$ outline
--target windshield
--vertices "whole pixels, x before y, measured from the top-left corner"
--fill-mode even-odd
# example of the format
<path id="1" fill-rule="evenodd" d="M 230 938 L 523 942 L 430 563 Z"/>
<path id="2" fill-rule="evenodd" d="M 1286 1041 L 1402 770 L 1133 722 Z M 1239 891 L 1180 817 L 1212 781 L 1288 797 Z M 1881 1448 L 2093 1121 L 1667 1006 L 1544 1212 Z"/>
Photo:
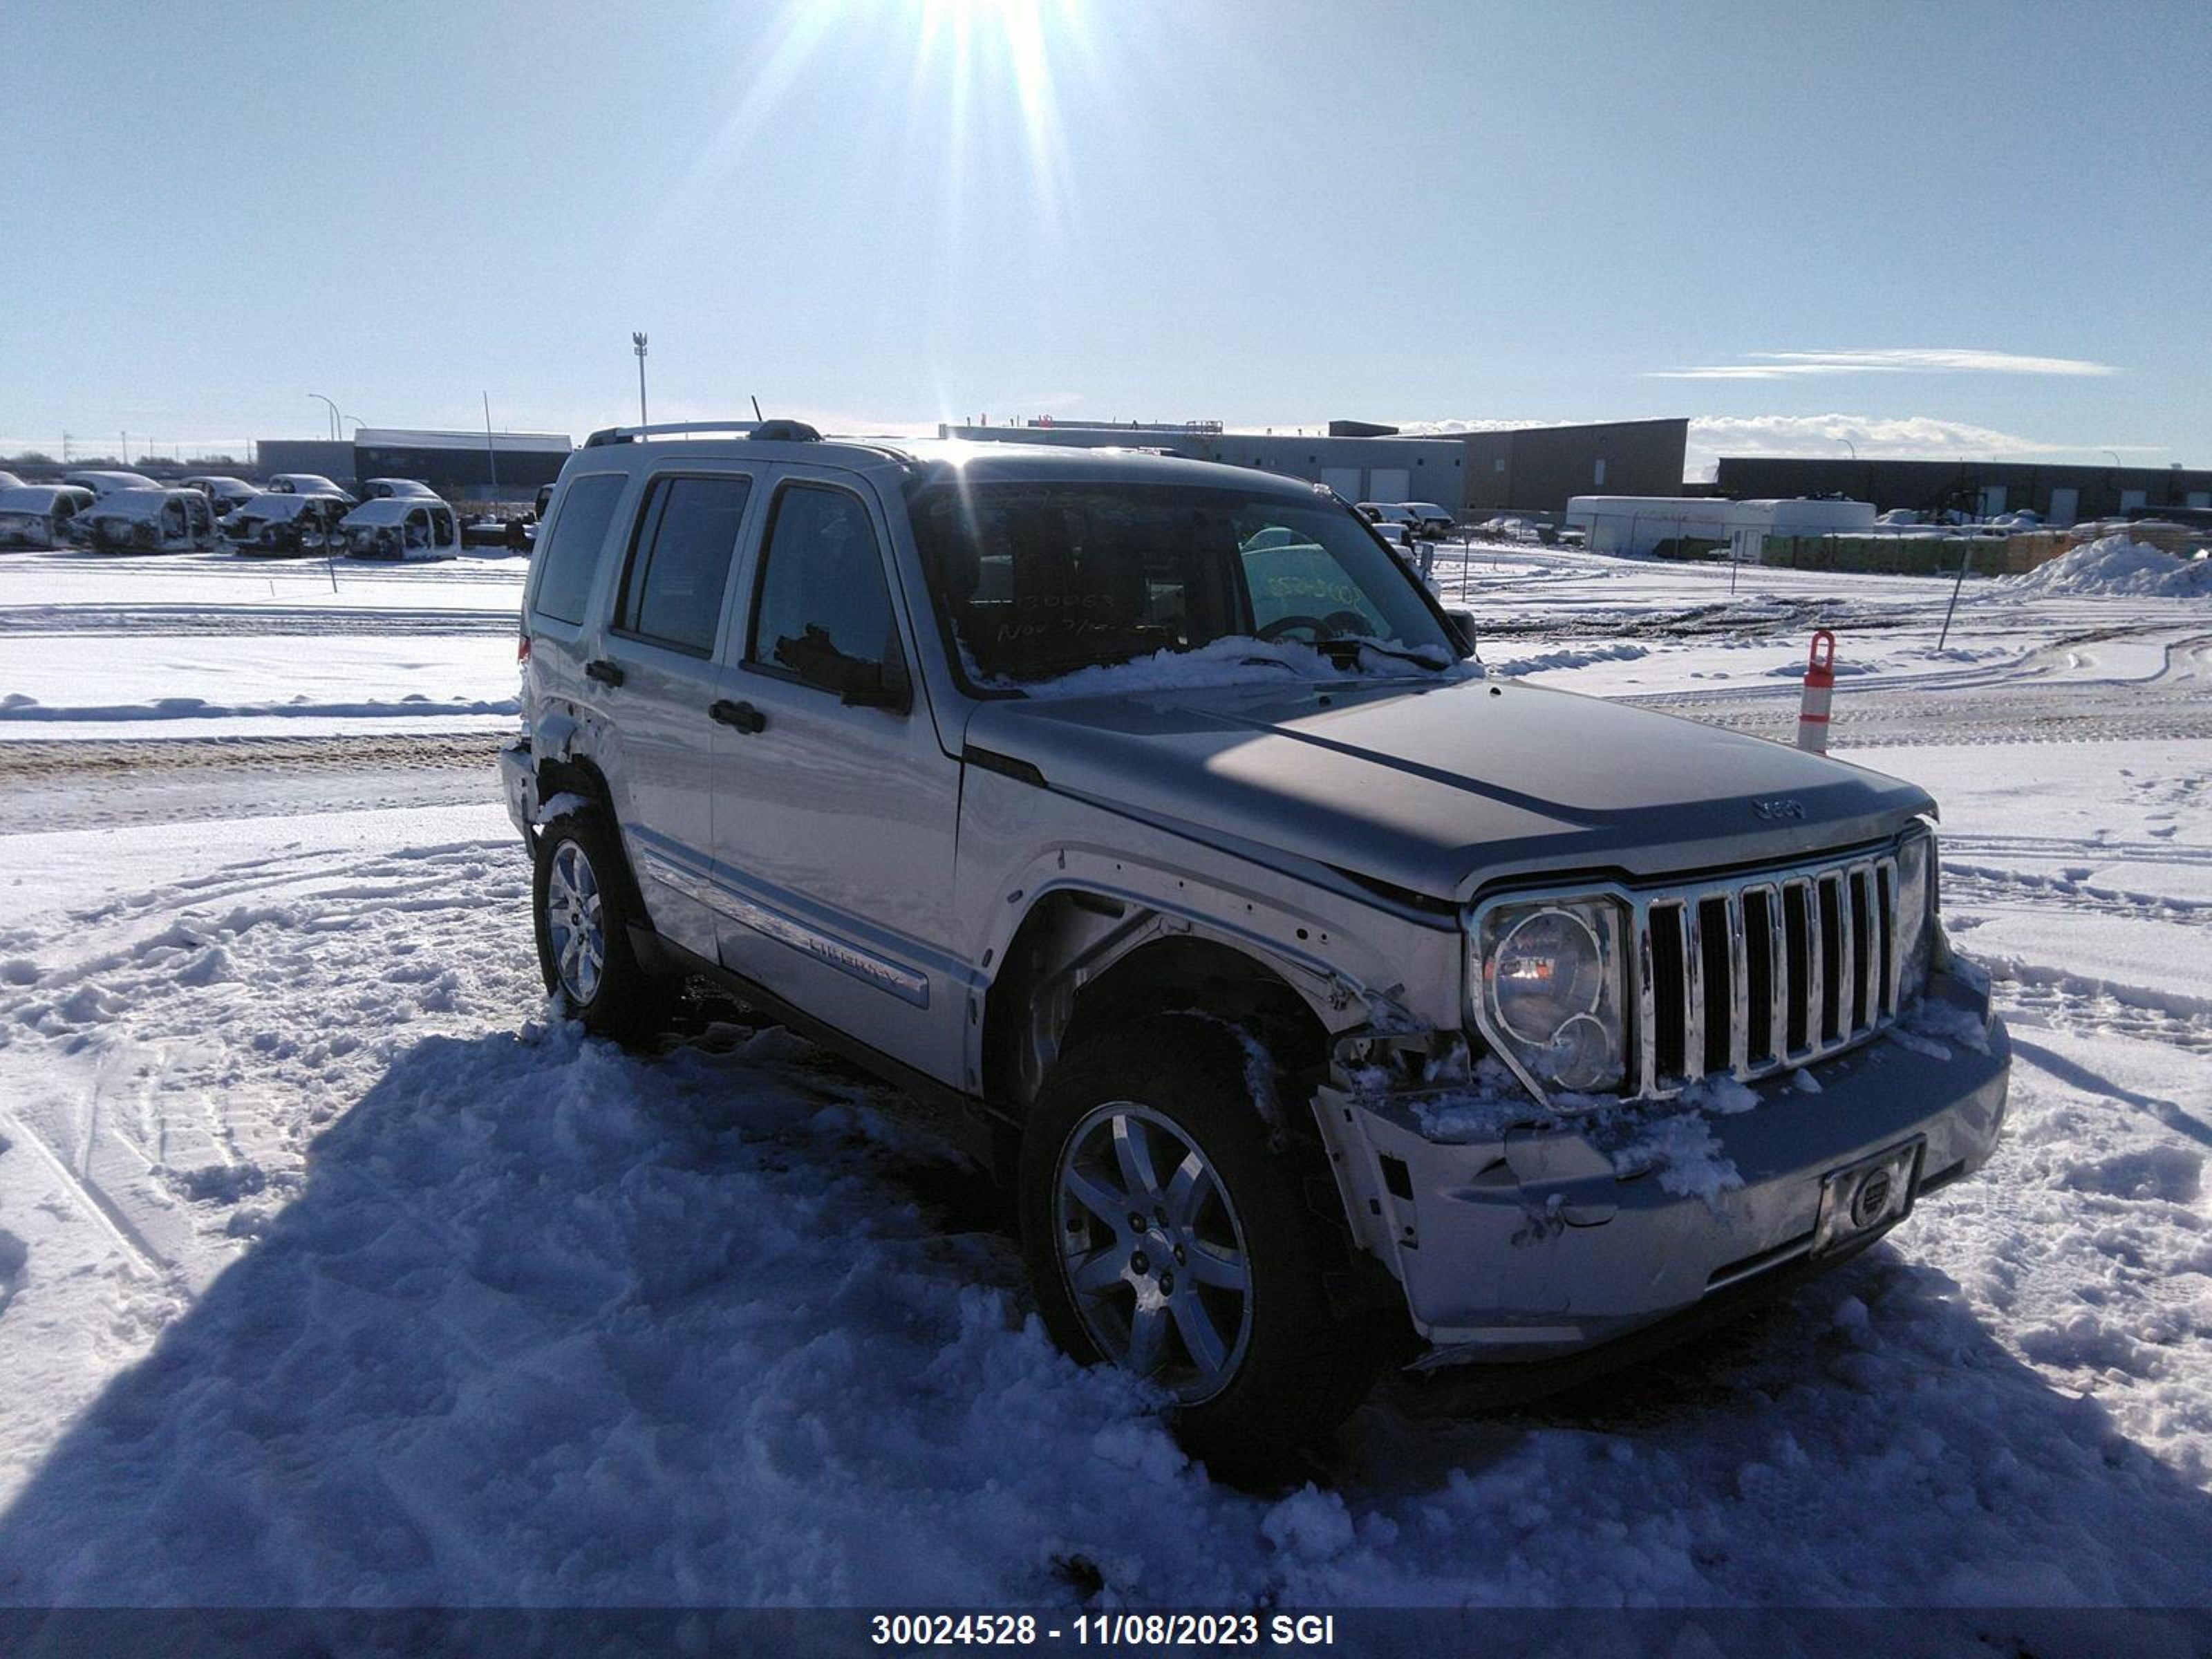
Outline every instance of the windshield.
<path id="1" fill-rule="evenodd" d="M 1285 641 L 1314 646 L 1346 667 L 1372 665 L 1358 648 L 1380 647 L 1405 673 L 1432 672 L 1455 664 L 1460 653 L 1411 578 L 1357 518 L 1326 497 L 1177 486 L 1020 483 L 930 486 L 915 497 L 910 516 L 939 617 L 968 675 L 985 690 L 1012 690 L 1156 654 L 1205 652 L 1224 641 Z"/>

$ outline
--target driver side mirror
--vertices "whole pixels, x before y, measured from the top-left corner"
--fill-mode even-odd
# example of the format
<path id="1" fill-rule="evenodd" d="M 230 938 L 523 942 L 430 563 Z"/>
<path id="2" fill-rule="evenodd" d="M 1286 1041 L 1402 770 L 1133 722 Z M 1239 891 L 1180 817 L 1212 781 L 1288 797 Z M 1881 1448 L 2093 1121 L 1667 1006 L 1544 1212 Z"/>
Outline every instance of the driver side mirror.
<path id="1" fill-rule="evenodd" d="M 1445 611 L 1445 616 L 1459 636 L 1462 647 L 1462 657 L 1471 657 L 1475 654 L 1477 643 L 1477 626 L 1475 616 L 1470 610 L 1452 609 Z"/>
<path id="2" fill-rule="evenodd" d="M 841 692 L 841 701 L 845 706 L 882 708 L 902 715 L 910 707 L 910 679 L 902 660 L 896 657 L 884 663 L 854 663 L 842 677 L 844 683 L 835 688 Z"/>

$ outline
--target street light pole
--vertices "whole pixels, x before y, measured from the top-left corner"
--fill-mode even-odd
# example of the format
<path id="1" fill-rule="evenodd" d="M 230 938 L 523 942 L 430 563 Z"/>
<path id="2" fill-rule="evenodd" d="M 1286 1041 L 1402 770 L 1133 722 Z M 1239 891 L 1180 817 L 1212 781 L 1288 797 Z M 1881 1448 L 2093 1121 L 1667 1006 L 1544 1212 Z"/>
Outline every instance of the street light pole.
<path id="1" fill-rule="evenodd" d="M 634 348 L 639 365 L 641 426 L 650 424 L 647 411 L 646 376 L 646 358 L 647 355 L 647 335 L 642 331 L 634 331 L 632 337 Z"/>
<path id="2" fill-rule="evenodd" d="M 337 407 L 333 400 L 321 394 L 309 393 L 310 398 L 326 403 L 330 410 L 329 431 L 331 438 L 334 442 L 339 436 L 338 424 L 339 414 Z"/>

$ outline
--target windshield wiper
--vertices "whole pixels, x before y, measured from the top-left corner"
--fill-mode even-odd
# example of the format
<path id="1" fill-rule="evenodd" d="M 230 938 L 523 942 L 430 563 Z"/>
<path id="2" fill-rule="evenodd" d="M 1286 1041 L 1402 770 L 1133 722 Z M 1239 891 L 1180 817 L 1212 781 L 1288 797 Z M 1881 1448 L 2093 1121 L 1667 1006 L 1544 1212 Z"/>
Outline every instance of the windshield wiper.
<path id="1" fill-rule="evenodd" d="M 1333 635 L 1315 641 L 1315 648 L 1330 656 L 1332 662 L 1340 667 L 1356 666 L 1360 650 L 1371 650 L 1379 654 L 1414 664 L 1433 672 L 1441 672 L 1449 665 L 1438 663 L 1413 648 L 1386 643 L 1371 636 Z"/>

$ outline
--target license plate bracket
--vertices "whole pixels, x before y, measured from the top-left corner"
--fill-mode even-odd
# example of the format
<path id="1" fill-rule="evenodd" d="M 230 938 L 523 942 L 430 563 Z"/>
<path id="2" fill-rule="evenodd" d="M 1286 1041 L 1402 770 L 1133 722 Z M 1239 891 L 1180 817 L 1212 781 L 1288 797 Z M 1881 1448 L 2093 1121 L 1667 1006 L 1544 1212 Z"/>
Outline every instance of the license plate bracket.
<path id="1" fill-rule="evenodd" d="M 1910 1214 L 1917 1192 L 1924 1151 L 1924 1137 L 1917 1136 L 1824 1176 L 1812 1254 L 1820 1256 L 1858 1245 L 1889 1229 Z"/>

